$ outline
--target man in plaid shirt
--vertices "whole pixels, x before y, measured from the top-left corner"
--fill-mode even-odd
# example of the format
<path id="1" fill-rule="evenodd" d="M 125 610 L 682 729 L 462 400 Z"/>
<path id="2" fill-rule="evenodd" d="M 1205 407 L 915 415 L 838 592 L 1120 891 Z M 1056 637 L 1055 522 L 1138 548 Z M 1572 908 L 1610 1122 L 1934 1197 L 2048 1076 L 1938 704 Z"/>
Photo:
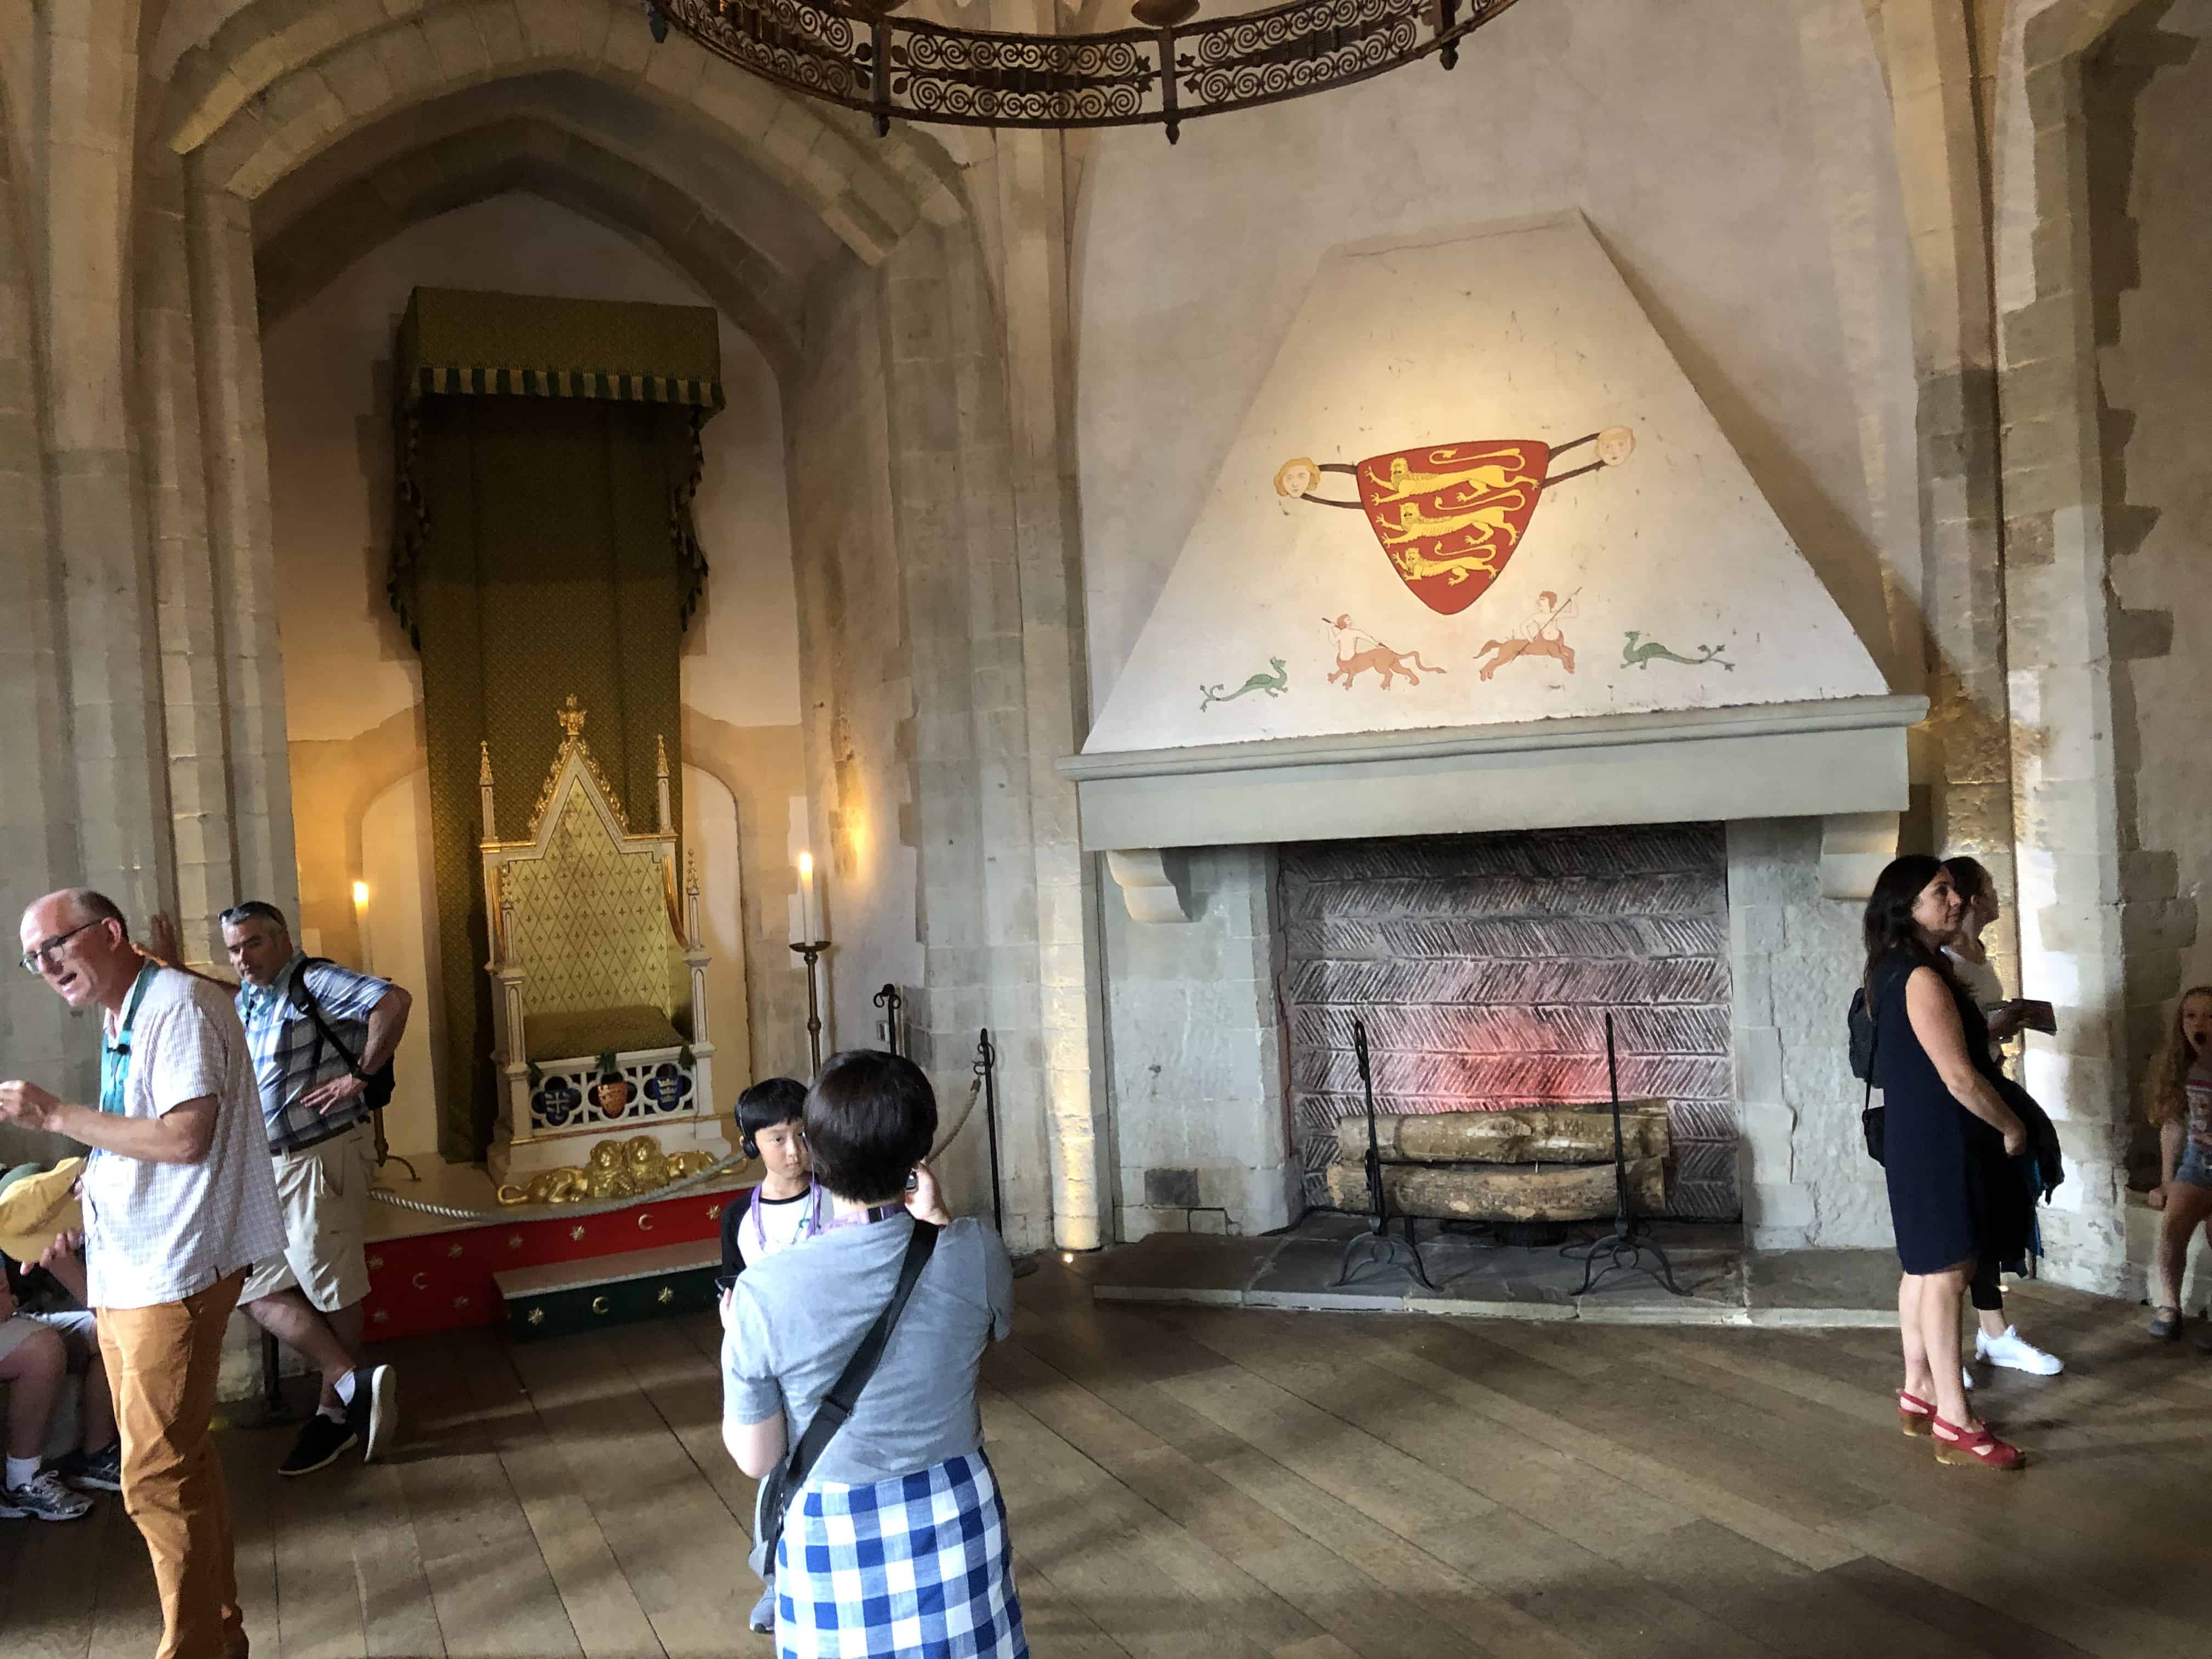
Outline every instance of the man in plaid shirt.
<path id="1" fill-rule="evenodd" d="M 223 913 L 221 921 L 226 951 L 242 979 L 235 997 L 256 1078 L 286 1234 L 283 1252 L 259 1262 L 240 1293 L 241 1306 L 261 1327 L 301 1354 L 323 1377 L 321 1400 L 278 1472 L 293 1476 L 324 1468 L 356 1444 L 368 1462 L 382 1452 L 396 1425 L 396 1384 L 389 1366 L 358 1367 L 368 1277 L 365 1258 L 365 1204 L 376 1163 L 366 1079 L 388 1062 L 398 1045 L 412 1002 L 407 992 L 386 981 L 305 956 L 294 946 L 283 913 L 262 901 L 247 901 Z M 308 1005 L 322 1014 L 319 1030 Z"/>

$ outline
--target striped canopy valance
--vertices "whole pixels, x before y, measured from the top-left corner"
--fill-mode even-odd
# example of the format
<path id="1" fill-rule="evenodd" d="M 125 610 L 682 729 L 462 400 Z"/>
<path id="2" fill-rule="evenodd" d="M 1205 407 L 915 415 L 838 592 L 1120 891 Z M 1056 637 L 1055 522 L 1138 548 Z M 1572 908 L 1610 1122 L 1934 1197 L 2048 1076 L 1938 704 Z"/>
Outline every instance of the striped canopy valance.
<path id="1" fill-rule="evenodd" d="M 723 407 L 716 313 L 712 309 L 640 302 L 585 301 L 482 291 L 424 288 L 414 290 L 396 343 L 398 378 L 405 405 L 430 395 L 505 395 L 639 402 L 682 406 L 710 413 Z"/>

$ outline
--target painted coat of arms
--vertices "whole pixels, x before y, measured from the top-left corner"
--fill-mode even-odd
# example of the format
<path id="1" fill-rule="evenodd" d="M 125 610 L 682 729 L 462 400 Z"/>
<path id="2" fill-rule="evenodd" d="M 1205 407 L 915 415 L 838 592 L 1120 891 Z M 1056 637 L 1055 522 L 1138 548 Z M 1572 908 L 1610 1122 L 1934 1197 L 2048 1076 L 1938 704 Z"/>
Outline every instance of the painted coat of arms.
<path id="1" fill-rule="evenodd" d="M 1520 544 L 1544 489 L 1620 463 L 1634 448 L 1633 434 L 1626 428 L 1612 428 L 1553 447 L 1540 439 L 1519 439 L 1430 445 L 1371 457 L 1352 465 L 1293 459 L 1279 469 L 1274 489 L 1284 496 L 1362 511 L 1397 575 L 1422 603 L 1441 615 L 1455 615 L 1473 605 L 1498 577 Z M 1352 473 L 1359 495 L 1356 502 L 1313 494 L 1323 473 Z M 1546 477 L 1554 453 L 1595 445 L 1597 459 L 1555 477 Z"/>

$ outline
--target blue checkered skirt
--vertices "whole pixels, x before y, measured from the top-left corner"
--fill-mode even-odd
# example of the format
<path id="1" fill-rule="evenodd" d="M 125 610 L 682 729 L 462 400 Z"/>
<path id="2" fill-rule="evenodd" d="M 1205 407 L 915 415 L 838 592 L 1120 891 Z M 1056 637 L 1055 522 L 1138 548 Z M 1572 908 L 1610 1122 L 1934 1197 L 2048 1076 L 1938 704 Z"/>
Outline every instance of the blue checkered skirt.
<path id="1" fill-rule="evenodd" d="M 873 1485 L 808 1484 L 790 1507 L 775 1560 L 776 1644 L 780 1659 L 1023 1659 L 1029 1654 L 1014 1579 L 1006 1511 L 988 1461 L 980 1451 Z"/>

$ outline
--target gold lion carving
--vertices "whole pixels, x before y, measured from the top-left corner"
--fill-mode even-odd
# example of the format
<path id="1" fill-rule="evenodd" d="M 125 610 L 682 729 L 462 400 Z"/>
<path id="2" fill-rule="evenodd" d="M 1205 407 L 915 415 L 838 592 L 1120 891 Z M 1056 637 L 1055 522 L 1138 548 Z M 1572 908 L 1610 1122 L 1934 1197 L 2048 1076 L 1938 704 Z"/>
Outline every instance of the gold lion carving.
<path id="1" fill-rule="evenodd" d="M 585 1164 L 542 1171 L 524 1183 L 503 1183 L 495 1195 L 501 1205 L 553 1205 L 642 1196 L 708 1168 L 714 1160 L 704 1152 L 664 1153 L 651 1135 L 639 1135 L 623 1142 L 609 1137 L 592 1145 Z"/>

